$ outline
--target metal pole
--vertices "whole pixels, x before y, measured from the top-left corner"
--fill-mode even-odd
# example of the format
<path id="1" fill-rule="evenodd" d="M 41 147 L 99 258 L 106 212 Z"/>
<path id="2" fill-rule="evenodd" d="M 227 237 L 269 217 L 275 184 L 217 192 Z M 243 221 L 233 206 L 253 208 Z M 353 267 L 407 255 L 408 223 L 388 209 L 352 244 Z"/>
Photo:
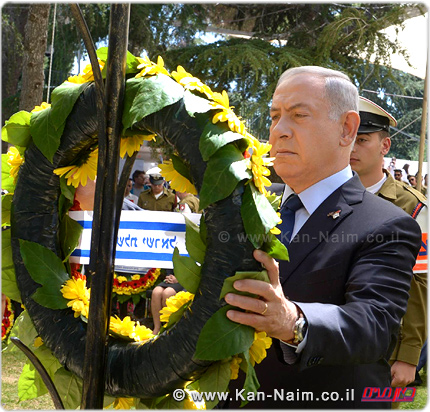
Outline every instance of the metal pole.
<path id="1" fill-rule="evenodd" d="M 418 171 L 417 182 L 417 190 L 420 191 L 422 187 L 422 169 L 424 158 L 425 148 L 425 144 L 427 113 L 427 104 L 428 82 L 428 61 L 426 67 L 426 72 L 424 86 L 423 105 L 422 112 L 422 116 L 420 136 L 419 157 Z"/>
<path id="2" fill-rule="evenodd" d="M 95 258 L 94 273 L 92 273 L 89 315 L 86 338 L 83 393 L 81 409 L 102 409 L 105 384 L 105 363 L 110 312 L 114 264 L 118 226 L 114 222 L 119 221 L 116 214 L 120 213 L 116 206 L 116 201 L 119 165 L 119 151 L 125 83 L 126 55 L 127 50 L 130 4 L 112 4 L 110 18 L 108 64 L 105 91 L 106 111 L 106 138 L 107 142 L 106 163 L 103 168 L 105 173 L 97 176 L 97 186 L 102 186 L 102 199 L 99 218 L 93 217 L 100 222 L 100 236 L 93 241 L 92 248 L 97 245 L 91 256 Z M 96 192 L 96 205 L 97 198 L 101 194 Z"/>

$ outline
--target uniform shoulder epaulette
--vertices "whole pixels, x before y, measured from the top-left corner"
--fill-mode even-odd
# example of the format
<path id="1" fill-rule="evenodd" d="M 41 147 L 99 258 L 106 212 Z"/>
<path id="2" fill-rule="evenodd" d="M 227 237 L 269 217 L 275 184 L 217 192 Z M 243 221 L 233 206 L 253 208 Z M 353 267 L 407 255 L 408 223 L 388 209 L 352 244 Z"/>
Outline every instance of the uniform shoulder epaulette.
<path id="1" fill-rule="evenodd" d="M 427 202 L 427 198 L 420 192 L 409 185 L 405 183 L 404 182 L 404 186 L 403 186 L 407 191 L 411 193 L 421 202 L 425 203 Z"/>

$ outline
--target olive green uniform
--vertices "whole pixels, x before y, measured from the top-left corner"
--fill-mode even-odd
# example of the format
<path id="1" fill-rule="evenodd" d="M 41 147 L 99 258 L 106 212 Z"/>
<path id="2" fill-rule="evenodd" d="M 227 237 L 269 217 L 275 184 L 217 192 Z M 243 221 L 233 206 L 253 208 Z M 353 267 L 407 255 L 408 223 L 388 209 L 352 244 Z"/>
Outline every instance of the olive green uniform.
<path id="1" fill-rule="evenodd" d="M 407 310 L 403 318 L 398 342 L 390 359 L 391 363 L 395 361 L 402 361 L 417 366 L 421 350 L 427 336 L 427 273 L 414 273 L 411 284 L 410 295 L 408 302 Z M 407 213 L 411 215 L 418 203 L 427 203 L 426 199 L 424 195 L 407 184 L 403 182 L 396 181 L 389 172 L 383 170 L 388 177 L 376 195 L 400 207 Z"/>
<path id="2" fill-rule="evenodd" d="M 142 208 L 147 210 L 160 211 L 173 211 L 177 204 L 176 199 L 176 195 L 169 189 L 163 188 L 163 192 L 161 196 L 157 199 L 152 192 L 152 189 L 145 190 L 140 194 L 138 202 L 138 206 Z"/>
<path id="3" fill-rule="evenodd" d="M 199 199 L 193 195 L 191 194 L 187 194 L 179 203 L 179 205 L 183 204 L 187 204 L 189 207 L 192 213 L 199 213 Z"/>

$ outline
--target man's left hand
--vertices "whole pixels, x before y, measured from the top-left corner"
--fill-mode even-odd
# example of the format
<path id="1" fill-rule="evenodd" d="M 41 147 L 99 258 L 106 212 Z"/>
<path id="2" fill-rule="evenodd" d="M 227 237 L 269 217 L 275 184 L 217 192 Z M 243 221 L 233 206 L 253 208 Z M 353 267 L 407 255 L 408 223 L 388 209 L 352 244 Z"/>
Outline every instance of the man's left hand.
<path id="1" fill-rule="evenodd" d="M 270 336 L 288 342 L 294 338 L 293 330 L 298 314 L 298 310 L 295 304 L 285 298 L 282 288 L 279 281 L 279 270 L 277 262 L 264 252 L 260 250 L 255 250 L 254 255 L 255 259 L 264 265 L 268 273 L 270 283 L 249 279 L 245 279 L 239 280 L 234 283 L 234 288 L 239 291 L 245 291 L 260 296 L 260 298 L 256 298 L 229 293 L 225 297 L 226 302 L 229 304 L 245 310 L 247 312 L 242 312 L 234 310 L 227 311 L 227 317 L 231 320 L 235 322 L 254 327 L 258 331 L 264 331 Z"/>
<path id="2" fill-rule="evenodd" d="M 405 387 L 409 384 L 415 380 L 416 366 L 402 361 L 395 361 L 391 367 L 391 375 L 392 379 L 391 386 L 394 387 Z"/>

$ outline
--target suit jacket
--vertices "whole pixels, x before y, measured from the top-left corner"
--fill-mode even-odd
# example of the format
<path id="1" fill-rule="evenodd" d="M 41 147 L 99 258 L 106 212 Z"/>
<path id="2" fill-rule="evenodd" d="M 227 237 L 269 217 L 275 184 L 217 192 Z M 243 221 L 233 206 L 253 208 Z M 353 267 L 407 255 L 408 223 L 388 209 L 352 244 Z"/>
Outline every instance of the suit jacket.
<path id="1" fill-rule="evenodd" d="M 367 192 L 356 175 L 329 196 L 309 218 L 289 246 L 290 261 L 280 263 L 280 279 L 285 295 L 300 307 L 308 322 L 305 344 L 293 365 L 284 363 L 280 343 L 275 340 L 266 360 L 256 367 L 257 375 L 261 385 L 260 390 L 267 395 L 264 402 L 250 402 L 247 407 L 255 408 L 390 408 L 390 402 L 360 402 L 365 387 L 390 387 L 390 367 L 387 361 L 395 344 L 400 321 L 406 310 L 413 265 L 421 243 L 419 226 L 412 218 L 399 208 Z M 274 388 L 290 392 L 290 401 L 274 399 Z M 324 401 L 322 392 L 338 392 L 338 401 Z M 301 398 L 304 391 L 313 391 L 313 401 L 307 401 L 309 394 Z"/>

